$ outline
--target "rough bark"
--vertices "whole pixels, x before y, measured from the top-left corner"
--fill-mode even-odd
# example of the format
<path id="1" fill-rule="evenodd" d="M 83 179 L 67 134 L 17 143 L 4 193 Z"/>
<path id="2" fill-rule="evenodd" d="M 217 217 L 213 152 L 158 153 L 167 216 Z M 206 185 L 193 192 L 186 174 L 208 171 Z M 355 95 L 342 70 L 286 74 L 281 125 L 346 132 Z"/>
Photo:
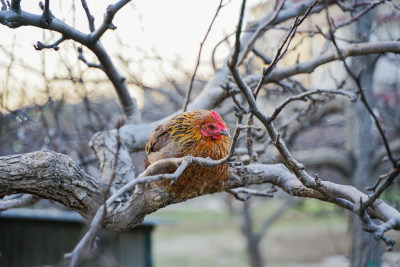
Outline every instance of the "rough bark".
<path id="1" fill-rule="evenodd" d="M 72 160 L 69 156 L 49 151 L 38 151 L 38 152 L 0 157 L 0 196 L 18 193 L 27 193 L 44 198 L 56 201 L 78 212 L 85 218 L 91 218 L 104 201 L 104 191 L 106 186 L 81 170 Z M 268 183 L 276 185 L 292 196 L 308 197 L 330 202 L 351 210 L 355 205 L 348 205 L 356 203 L 361 199 L 368 199 L 366 195 L 351 186 L 336 184 L 323 180 L 321 184 L 325 189 L 327 196 L 316 190 L 307 188 L 282 164 L 251 164 L 246 166 L 238 166 L 231 169 L 233 174 L 226 185 L 226 189 L 246 186 L 252 184 L 259 184 Z M 103 226 L 114 229 L 123 230 L 131 228 L 139 224 L 145 216 L 168 205 L 182 201 L 165 192 L 162 188 L 157 188 L 131 193 L 128 201 L 106 216 Z M 384 222 L 391 219 L 400 221 L 400 213 L 381 200 L 377 200 L 368 211 L 370 215 Z M 399 229 L 398 223 L 393 229 Z"/>
<path id="2" fill-rule="evenodd" d="M 0 197 L 17 193 L 28 193 L 39 197 L 56 201 L 78 212 L 85 218 L 89 218 L 94 214 L 104 198 L 103 194 L 104 186 L 93 178 L 84 172 L 73 162 L 71 158 L 65 155 L 49 151 L 41 151 L 37 152 L 0 157 Z"/>

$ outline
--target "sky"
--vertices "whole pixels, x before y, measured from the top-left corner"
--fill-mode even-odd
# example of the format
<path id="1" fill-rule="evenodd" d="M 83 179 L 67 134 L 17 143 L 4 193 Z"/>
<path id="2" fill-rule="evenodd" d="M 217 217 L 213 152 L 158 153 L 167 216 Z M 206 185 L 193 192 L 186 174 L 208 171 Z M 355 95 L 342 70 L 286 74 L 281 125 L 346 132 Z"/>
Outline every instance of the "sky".
<path id="1" fill-rule="evenodd" d="M 114 31 L 109 31 L 105 33 L 101 40 L 104 46 L 111 56 L 121 51 L 132 63 L 130 67 L 132 71 L 140 74 L 141 81 L 149 86 L 159 86 L 162 82 L 164 74 L 160 76 L 160 69 L 168 75 L 175 75 L 179 76 L 171 65 L 170 61 L 179 58 L 177 67 L 182 68 L 192 73 L 194 69 L 200 46 L 219 4 L 217 0 L 137 0 L 129 3 L 117 13 L 113 22 L 118 28 Z M 62 55 L 63 59 L 76 65 L 76 71 L 86 71 L 87 67 L 81 62 L 77 62 L 76 44 L 71 41 L 67 41 L 61 44 L 58 52 L 52 50 L 36 51 L 32 46 L 38 41 L 49 44 L 58 39 L 61 35 L 32 27 L 21 27 L 17 29 L 10 29 L 0 24 L 0 86 L 0 93 L 4 96 L 4 87 L 27 88 L 32 95 L 40 88 L 39 92 L 43 93 L 43 80 L 35 74 L 25 72 L 24 68 L 17 67 L 21 62 L 32 69 L 37 69 L 44 53 L 46 60 L 45 74 L 50 78 L 62 71 L 55 53 Z M 224 1 L 228 4 L 222 8 L 203 47 L 202 61 L 207 64 L 199 69 L 199 76 L 203 73 L 211 73 L 212 68 L 210 64 L 211 52 L 215 45 L 224 37 L 235 30 L 237 22 L 241 1 L 237 0 Z M 80 1 L 52 1 L 50 8 L 55 17 L 61 20 L 83 32 L 89 32 L 87 20 Z M 86 0 L 91 12 L 94 16 L 96 26 L 100 25 L 107 5 L 116 1 L 94 0 Z M 37 14 L 41 13 L 37 1 L 22 1 L 22 10 Z M 13 90 L 8 91 L 8 104 L 14 108 L 22 103 L 20 94 Z M 227 47 L 220 47 L 217 59 L 222 60 L 228 53 Z M 6 74 L 7 68 L 12 63 L 15 79 L 8 79 Z M 128 47 L 122 49 L 116 45 L 119 37 Z M 146 58 L 146 54 L 151 57 L 159 55 L 164 61 L 156 61 Z M 94 77 L 99 74 L 99 69 L 87 72 Z M 14 54 L 14 62 L 9 61 L 8 53 Z M 88 60 L 96 60 L 87 52 Z M 137 92 L 133 89 L 132 94 L 138 98 Z M 141 57 L 140 64 L 135 63 Z M 254 3 L 259 1 L 249 1 Z"/>

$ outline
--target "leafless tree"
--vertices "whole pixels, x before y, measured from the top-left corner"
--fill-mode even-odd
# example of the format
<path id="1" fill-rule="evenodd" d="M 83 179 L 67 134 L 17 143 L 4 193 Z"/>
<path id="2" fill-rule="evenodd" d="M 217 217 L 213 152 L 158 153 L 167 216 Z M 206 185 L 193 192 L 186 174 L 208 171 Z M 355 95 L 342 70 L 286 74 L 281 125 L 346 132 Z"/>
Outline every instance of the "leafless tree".
<path id="1" fill-rule="evenodd" d="M 385 243 L 390 251 L 395 243 L 384 234 L 390 229 L 400 230 L 400 212 L 380 199 L 383 192 L 394 182 L 400 171 L 398 153 L 398 135 L 386 133 L 383 126 L 391 122 L 383 122 L 374 109 L 369 86 L 373 75 L 381 75 L 370 60 L 390 57 L 397 65 L 400 43 L 397 37 L 382 39 L 371 37 L 379 25 L 358 29 L 356 34 L 345 34 L 360 20 L 373 16 L 376 21 L 385 21 L 389 25 L 398 14 L 400 7 L 390 1 L 278 1 L 258 19 L 243 27 L 247 1 L 242 4 L 236 30 L 230 38 L 235 42 L 231 53 L 202 89 L 187 105 L 188 110 L 217 108 L 235 110 L 237 121 L 232 147 L 228 157 L 218 161 L 190 157 L 160 160 L 138 175 L 130 153 L 142 150 L 152 129 L 172 116 L 148 123 L 142 123 L 140 111 L 128 92 L 126 78 L 121 75 L 112 58 L 101 44 L 100 39 L 107 30 L 116 28 L 112 23 L 114 16 L 130 1 L 121 0 L 109 5 L 100 26 L 96 29 L 86 0 L 81 2 L 87 16 L 90 32 L 84 33 L 58 19 L 50 12 L 50 0 L 41 3 L 43 14 L 37 15 L 23 11 L 18 0 L 9 2 L 2 1 L 0 23 L 10 28 L 25 26 L 37 27 L 60 34 L 59 39 L 50 45 L 37 41 L 36 50 L 52 49 L 61 50 L 63 41 L 71 40 L 80 45 L 76 56 L 88 66 L 104 73 L 113 85 L 128 124 L 118 123 L 113 130 L 95 132 L 89 143 L 100 163 L 100 173 L 95 177 L 86 173 L 68 155 L 45 150 L 0 157 L 0 210 L 32 203 L 32 199 L 43 198 L 54 200 L 79 213 L 91 222 L 91 228 L 68 256 L 71 266 L 75 265 L 82 251 L 93 240 L 99 226 L 120 230 L 132 228 L 142 222 L 145 216 L 165 206 L 182 201 L 160 188 L 143 190 L 139 185 L 162 179 L 176 179 L 189 164 L 203 164 L 212 166 L 233 161 L 234 154 L 247 156 L 246 165 L 231 164 L 231 177 L 225 189 L 235 195 L 245 192 L 250 195 L 269 195 L 263 192 L 241 188 L 251 185 L 270 183 L 292 196 L 313 198 L 334 204 L 353 213 L 357 219 L 354 227 Z M 306 126 L 324 121 L 331 114 L 343 112 L 343 106 L 347 106 L 351 116 L 346 123 L 351 136 L 348 149 L 342 148 L 327 152 L 317 149 L 306 157 L 306 151 L 296 156 L 290 145 Z M 354 186 L 331 181 L 327 176 L 310 174 L 311 167 L 331 165 L 349 178 L 354 177 Z M 370 194 L 364 193 L 362 179 L 374 180 L 374 170 L 382 171 Z M 318 52 L 311 51 L 309 57 L 303 56 L 301 48 L 304 42 L 315 42 L 319 39 Z M 89 49 L 98 60 L 94 63 L 88 61 L 83 53 Z M 169 165 L 180 166 L 174 174 L 164 174 Z M 365 266 L 357 260 L 354 252 L 353 266 Z M 355 59 L 362 59 L 362 68 L 358 69 Z M 321 66 L 328 66 L 332 69 L 322 73 Z M 12 199 L 6 196 L 24 193 Z M 357 161 L 356 167 L 352 162 L 354 157 Z M 365 247 L 374 242 L 370 239 Z M 319 152 L 324 156 L 315 157 Z M 281 65 L 286 60 L 286 66 Z"/>

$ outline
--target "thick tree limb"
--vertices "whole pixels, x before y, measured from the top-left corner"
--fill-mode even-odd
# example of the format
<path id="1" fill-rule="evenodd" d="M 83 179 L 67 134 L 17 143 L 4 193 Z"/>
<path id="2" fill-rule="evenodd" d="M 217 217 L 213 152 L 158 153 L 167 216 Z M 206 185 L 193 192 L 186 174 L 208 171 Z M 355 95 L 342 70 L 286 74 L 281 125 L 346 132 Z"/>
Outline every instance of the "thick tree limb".
<path id="1" fill-rule="evenodd" d="M 92 177 L 83 172 L 68 156 L 50 151 L 38 151 L 38 152 L 0 157 L 0 196 L 18 193 L 28 193 L 40 197 L 54 200 L 78 212 L 87 219 L 91 218 L 98 210 L 102 203 L 104 191 L 106 185 L 97 181 Z M 320 185 L 325 189 L 323 194 L 318 190 L 307 188 L 282 164 L 251 164 L 246 166 L 237 166 L 231 169 L 232 175 L 227 184 L 226 189 L 230 189 L 255 184 L 269 183 L 277 186 L 292 196 L 308 197 L 334 203 L 351 211 L 361 199 L 366 200 L 367 196 L 351 186 L 337 184 L 321 180 Z M 161 188 L 146 190 L 132 194 L 130 199 L 119 208 L 105 218 L 104 225 L 109 228 L 122 230 L 134 227 L 142 221 L 145 216 L 165 206 L 182 201 L 173 197 Z M 368 214 L 385 222 L 391 220 L 391 229 L 400 229 L 400 226 L 392 221 L 400 221 L 400 213 L 379 199 L 367 209 Z M 147 173 L 154 175 L 165 168 L 165 164 L 160 164 Z M 135 182 L 148 182 L 150 176 L 146 176 Z M 180 160 L 167 162 L 167 164 L 179 164 Z M 203 159 L 206 165 L 209 160 Z"/>
<path id="2" fill-rule="evenodd" d="M 132 161 L 129 150 L 128 150 L 119 134 L 120 130 L 114 129 L 116 135 L 99 134 L 95 134 L 90 141 L 89 145 L 94 151 L 100 163 L 100 174 L 99 181 L 103 183 L 108 183 L 113 174 L 115 176 L 114 181 L 111 189 L 111 193 L 112 193 L 135 177 L 135 168 L 132 163 Z M 118 150 L 118 142 L 121 142 Z M 116 153 L 118 153 L 118 158 L 115 157 Z"/>
<path id="3" fill-rule="evenodd" d="M 81 170 L 72 160 L 69 156 L 49 151 L 40 151 L 32 153 L 20 154 L 0 157 L 0 197 L 17 193 L 27 193 L 42 198 L 54 200 L 78 212 L 85 218 L 89 219 L 101 204 L 104 186 L 93 178 Z"/>

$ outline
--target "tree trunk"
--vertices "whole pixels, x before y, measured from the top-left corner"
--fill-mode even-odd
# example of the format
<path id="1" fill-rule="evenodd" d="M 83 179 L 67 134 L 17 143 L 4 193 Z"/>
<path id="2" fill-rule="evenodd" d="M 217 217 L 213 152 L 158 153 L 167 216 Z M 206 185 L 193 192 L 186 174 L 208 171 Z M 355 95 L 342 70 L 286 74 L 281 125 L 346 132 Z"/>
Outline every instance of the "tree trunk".
<path id="1" fill-rule="evenodd" d="M 242 231 L 246 239 L 247 247 L 247 253 L 249 258 L 250 266 L 253 267 L 264 267 L 262 256 L 260 252 L 260 238 L 254 233 L 254 229 L 252 219 L 250 212 L 250 201 L 248 200 L 243 203 L 242 215 L 243 219 Z"/>
<path id="2" fill-rule="evenodd" d="M 355 103 L 350 105 L 347 111 L 347 149 L 352 152 L 356 163 L 353 176 L 353 185 L 360 189 L 372 185 L 375 181 L 371 167 L 371 162 L 374 151 L 374 138 L 373 129 L 374 125 L 368 112 L 361 100 L 359 100 Z M 375 240 L 371 234 L 363 231 L 360 224 L 360 219 L 354 213 L 350 217 L 351 245 L 351 267 L 369 267 L 380 266 L 382 251 L 380 242 Z M 361 72 L 360 79 L 361 86 L 366 96 L 368 103 L 372 104 L 372 81 L 375 59 L 370 56 L 366 56 L 353 59 L 350 66 L 356 76 Z M 372 12 L 366 16 L 363 16 L 361 20 L 355 24 L 354 30 L 351 39 L 359 40 L 369 35 L 373 19 L 373 14 Z"/>

